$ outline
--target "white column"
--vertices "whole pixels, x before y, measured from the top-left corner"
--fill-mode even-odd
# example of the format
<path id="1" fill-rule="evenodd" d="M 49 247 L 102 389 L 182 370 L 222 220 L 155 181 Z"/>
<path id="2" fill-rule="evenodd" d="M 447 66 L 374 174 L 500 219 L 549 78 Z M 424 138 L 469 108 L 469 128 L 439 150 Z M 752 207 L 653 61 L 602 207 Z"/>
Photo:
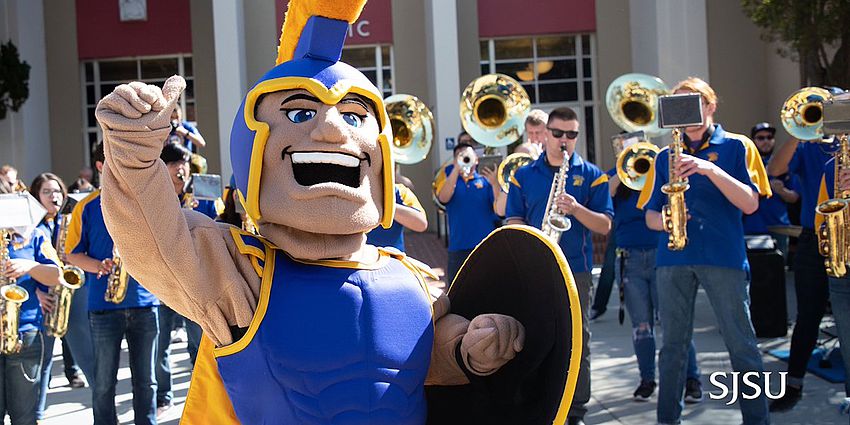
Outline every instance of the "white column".
<path id="1" fill-rule="evenodd" d="M 30 64 L 30 71 L 28 83 L 29 95 L 26 101 L 18 112 L 7 111 L 6 118 L 0 122 L 0 162 L 12 164 L 19 170 L 19 177 L 28 184 L 38 174 L 51 170 L 51 164 L 46 62 L 46 51 L 44 31 L 43 0 L 0 0 L 0 7 L 4 18 L 0 25 L 0 42 L 12 41 L 18 48 L 20 60 Z M 78 135 L 71 135 L 72 140 L 76 141 Z"/>
<path id="2" fill-rule="evenodd" d="M 243 24 L 243 0 L 213 0 L 213 11 L 216 79 L 218 120 L 220 141 L 219 146 L 221 158 L 221 176 L 227 181 L 232 173 L 230 158 L 230 136 L 232 123 L 238 108 L 247 90 L 245 48 Z"/>
<path id="3" fill-rule="evenodd" d="M 632 60 L 634 72 L 641 72 L 657 76 L 671 85 L 689 76 L 695 76 L 709 81 L 706 0 L 630 0 L 630 23 L 632 43 Z"/>
<path id="4" fill-rule="evenodd" d="M 427 0 L 426 5 L 426 32 L 431 35 L 427 40 L 427 52 L 429 68 L 427 75 L 429 76 L 428 86 L 437 128 L 436 135 L 437 155 L 432 156 L 432 164 L 435 169 L 446 160 L 452 157 L 452 152 L 445 148 L 445 142 L 447 138 L 455 138 L 461 129 L 459 114 L 460 84 L 456 0 Z"/>

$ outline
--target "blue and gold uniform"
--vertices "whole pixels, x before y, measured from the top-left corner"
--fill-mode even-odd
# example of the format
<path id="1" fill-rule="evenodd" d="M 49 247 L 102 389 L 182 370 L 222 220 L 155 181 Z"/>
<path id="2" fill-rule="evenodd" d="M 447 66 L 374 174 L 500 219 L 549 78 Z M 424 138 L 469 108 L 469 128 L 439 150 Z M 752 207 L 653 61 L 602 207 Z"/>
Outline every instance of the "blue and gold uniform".
<path id="1" fill-rule="evenodd" d="M 688 243 L 682 251 L 672 251 L 668 248 L 666 234 L 657 239 L 657 266 L 701 265 L 724 267 L 741 270 L 745 269 L 746 255 L 743 234 L 742 213 L 706 176 L 695 174 L 689 177 L 690 188 L 685 192 L 685 200 L 690 217 L 687 223 Z M 732 177 L 763 195 L 771 195 L 763 165 L 752 143 L 743 136 L 725 131 L 719 124 L 715 124 L 713 133 L 695 152 L 687 148 L 685 152 L 698 158 L 712 162 L 728 173 Z M 655 165 L 647 176 L 647 182 L 641 193 L 638 206 L 648 210 L 661 211 L 668 198 L 660 188 L 669 181 L 669 147 L 664 149 L 656 156 Z"/>
<path id="2" fill-rule="evenodd" d="M 744 232 L 748 235 L 761 234 L 768 234 L 768 226 L 785 226 L 790 225 L 786 203 L 781 197 L 777 196 L 765 197 L 763 196 L 759 198 L 759 207 L 754 213 L 743 217 Z M 769 177 L 770 181 L 777 180 L 781 180 L 786 187 L 792 187 L 792 176 L 787 173 L 780 177 Z M 763 161 L 765 168 L 769 161 L 770 155 L 763 157 Z"/>
<path id="3" fill-rule="evenodd" d="M 448 218 L 449 238 L 447 251 L 454 252 L 471 250 L 496 228 L 498 218 L 493 209 L 495 198 L 490 182 L 476 171 L 468 178 L 458 177 L 452 198 L 445 205 Z M 446 177 L 450 175 L 455 165 L 451 164 L 446 167 L 444 173 Z M 435 189 L 438 194 L 447 179 L 443 179 Z"/>
<path id="4" fill-rule="evenodd" d="M 367 234 L 367 243 L 375 246 L 384 247 L 393 247 L 401 252 L 405 252 L 404 235 L 404 227 L 395 220 L 389 230 L 382 227 L 375 228 Z M 418 199 L 410 189 L 402 184 L 395 183 L 395 194 L 396 204 L 409 207 L 421 212 L 423 209 Z"/>
<path id="5" fill-rule="evenodd" d="M 100 190 L 96 190 L 77 204 L 74 208 L 65 246 L 66 253 L 83 253 L 92 258 L 100 261 L 113 257 L 113 242 L 104 223 L 101 208 Z M 118 304 L 105 301 L 104 296 L 108 279 L 106 275 L 99 277 L 95 274 L 86 272 L 86 284 L 90 286 L 88 303 L 89 311 L 100 311 L 142 307 L 149 307 L 159 305 L 158 299 L 144 288 L 133 278 L 129 278 L 126 297 L 122 303 Z"/>
<path id="6" fill-rule="evenodd" d="M 558 169 L 549 165 L 546 155 L 542 155 L 531 164 L 517 170 L 509 188 L 506 210 L 506 219 L 520 219 L 530 225 L 541 228 L 554 176 Z M 570 158 L 565 191 L 576 199 L 578 203 L 595 212 L 614 216 L 613 206 L 608 190 L 608 176 L 597 167 L 584 159 L 575 151 Z M 572 219 L 572 227 L 561 236 L 559 243 L 574 274 L 591 271 L 593 261 L 592 232 L 576 219 Z"/>
<path id="7" fill-rule="evenodd" d="M 425 422 L 425 399 L 422 385 L 429 368 L 434 333 L 430 298 L 420 272 L 401 255 L 393 255 L 383 250 L 375 265 L 333 260 L 312 262 L 293 259 L 264 240 L 233 228 L 231 232 L 240 252 L 251 257 L 256 271 L 262 278 L 261 292 L 255 315 L 245 335 L 231 345 L 213 349 L 207 339 L 202 346 L 183 423 L 234 423 L 236 417 L 241 423 L 356 424 L 421 424 Z M 207 400 L 219 400 L 225 403 L 206 403 Z"/>
<path id="8" fill-rule="evenodd" d="M 660 232 L 649 229 L 645 222 L 645 213 L 637 205 L 640 192 L 623 187 L 612 198 L 614 215 L 613 220 L 613 226 L 614 238 L 618 248 L 655 249 Z M 616 169 L 612 169 L 606 174 L 611 177 L 616 176 Z"/>
<path id="9" fill-rule="evenodd" d="M 800 143 L 797 148 L 788 166 L 788 172 L 797 175 L 800 181 L 801 210 L 800 217 L 801 224 L 804 229 L 815 229 L 815 208 L 817 204 L 825 164 L 831 159 L 838 148 L 838 144 L 835 140 L 832 144 L 812 143 Z M 828 190 L 832 190 L 831 184 Z"/>

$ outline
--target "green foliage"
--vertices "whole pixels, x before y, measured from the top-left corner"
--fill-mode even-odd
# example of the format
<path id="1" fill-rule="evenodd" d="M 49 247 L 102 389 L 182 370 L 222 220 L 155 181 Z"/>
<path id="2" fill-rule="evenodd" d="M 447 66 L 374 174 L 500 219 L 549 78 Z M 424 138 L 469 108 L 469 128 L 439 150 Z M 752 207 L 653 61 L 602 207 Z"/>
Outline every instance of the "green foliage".
<path id="1" fill-rule="evenodd" d="M 21 61 L 16 46 L 10 41 L 0 46 L 0 120 L 4 119 L 9 108 L 13 111 L 18 111 L 28 97 L 29 93 L 28 85 L 30 65 Z"/>
<path id="2" fill-rule="evenodd" d="M 850 0 L 741 0 L 743 10 L 755 24 L 762 28 L 764 40 L 781 43 L 779 53 L 800 63 L 801 83 L 805 85 L 834 85 L 846 88 L 850 85 L 850 10 Z"/>

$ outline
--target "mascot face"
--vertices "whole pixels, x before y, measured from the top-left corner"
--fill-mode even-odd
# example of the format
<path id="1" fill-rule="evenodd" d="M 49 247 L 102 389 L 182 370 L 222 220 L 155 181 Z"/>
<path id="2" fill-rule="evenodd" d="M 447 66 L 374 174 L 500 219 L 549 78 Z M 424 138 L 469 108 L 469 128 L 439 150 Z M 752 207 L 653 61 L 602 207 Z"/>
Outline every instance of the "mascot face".
<path id="1" fill-rule="evenodd" d="M 381 132 L 374 102 L 366 97 L 352 93 L 346 94 L 338 103 L 331 105 L 325 103 L 306 89 L 291 89 L 264 94 L 256 106 L 256 118 L 269 126 L 268 140 L 263 153 L 263 169 L 259 191 L 259 206 L 263 215 L 260 224 L 271 223 L 309 232 L 333 235 L 364 233 L 379 225 L 383 212 L 383 181 L 384 153 L 378 140 Z"/>

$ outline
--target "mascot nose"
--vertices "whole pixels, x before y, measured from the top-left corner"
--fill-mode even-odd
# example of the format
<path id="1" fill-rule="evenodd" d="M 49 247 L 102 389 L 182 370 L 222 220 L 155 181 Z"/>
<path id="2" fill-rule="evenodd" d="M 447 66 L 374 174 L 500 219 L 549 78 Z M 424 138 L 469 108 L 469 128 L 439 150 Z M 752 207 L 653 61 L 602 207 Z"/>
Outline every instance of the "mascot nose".
<path id="1" fill-rule="evenodd" d="M 347 139 L 347 133 L 345 129 L 346 124 L 338 110 L 334 107 L 326 110 L 325 112 L 319 111 L 318 121 L 316 126 L 311 132 L 311 137 L 314 141 L 321 142 L 339 144 L 344 144 Z"/>

